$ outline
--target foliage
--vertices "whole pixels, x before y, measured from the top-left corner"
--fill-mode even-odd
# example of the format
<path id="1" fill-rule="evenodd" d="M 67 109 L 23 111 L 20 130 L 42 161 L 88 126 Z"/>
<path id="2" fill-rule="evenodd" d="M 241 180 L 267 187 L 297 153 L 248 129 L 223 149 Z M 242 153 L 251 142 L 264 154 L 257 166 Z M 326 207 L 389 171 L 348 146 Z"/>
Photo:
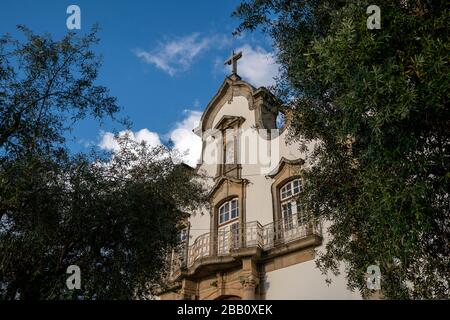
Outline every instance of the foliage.
<path id="1" fill-rule="evenodd" d="M 236 32 L 260 28 L 272 36 L 281 68 L 277 89 L 278 94 L 292 110 L 291 138 L 305 143 L 316 142 L 310 153 L 310 166 L 305 173 L 305 191 L 300 200 L 305 202 L 315 215 L 333 222 L 329 230 L 331 237 L 318 261 L 319 268 L 325 273 L 330 271 L 337 272 L 340 261 L 345 263 L 349 288 L 359 290 L 366 298 L 370 293 L 366 285 L 366 268 L 374 263 L 381 267 L 382 292 L 386 298 L 448 298 L 450 273 L 449 157 L 449 103 L 448 90 L 450 86 L 449 54 L 450 44 L 449 39 L 450 11 L 447 1 L 344 1 L 326 1 L 244 0 L 234 13 L 242 21 Z M 381 30 L 368 30 L 366 9 L 373 3 L 381 8 Z"/>
<path id="2" fill-rule="evenodd" d="M 109 96 L 107 88 L 95 85 L 93 81 L 97 78 L 100 60 L 90 48 L 100 40 L 96 37 L 97 28 L 95 26 L 90 33 L 78 39 L 74 33 L 69 33 L 59 41 L 55 41 L 48 35 L 36 35 L 24 26 L 18 26 L 27 39 L 23 42 L 13 39 L 7 35 L 0 38 L 0 112 L 2 116 L 0 120 L 0 151 L 9 156 L 20 156 L 28 152 L 35 152 L 40 149 L 48 152 L 64 142 L 64 135 L 72 127 L 73 123 L 90 115 L 98 119 L 117 114 L 119 108 L 114 97 Z"/>
<path id="3" fill-rule="evenodd" d="M 40 36 L 21 26 L 27 39 L 24 43 L 4 36 L 0 44 L 0 299 L 116 299 L 149 298 L 158 286 L 165 271 L 166 254 L 177 244 L 177 223 L 202 202 L 203 187 L 195 182 L 193 171 L 178 163 L 176 155 L 165 147 L 153 148 L 131 141 L 126 136 L 120 139 L 120 150 L 113 154 L 71 154 L 64 144 L 74 122 L 91 115 L 100 120 L 107 116 L 113 117 L 120 109 L 105 87 L 94 85 L 101 63 L 90 47 L 97 42 L 95 29 L 83 38 L 70 33 L 59 41 L 53 41 L 49 35 Z M 68 265 L 78 265 L 81 270 L 81 290 L 67 290 L 66 285 Z"/>

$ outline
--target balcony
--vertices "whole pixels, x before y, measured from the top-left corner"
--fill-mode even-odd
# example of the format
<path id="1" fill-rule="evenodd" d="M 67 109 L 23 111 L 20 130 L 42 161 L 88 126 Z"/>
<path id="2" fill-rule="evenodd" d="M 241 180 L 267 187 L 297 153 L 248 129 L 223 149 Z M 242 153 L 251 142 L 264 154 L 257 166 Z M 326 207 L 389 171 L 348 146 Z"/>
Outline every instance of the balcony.
<path id="1" fill-rule="evenodd" d="M 293 214 L 290 218 L 276 221 L 262 226 L 258 221 L 249 222 L 235 230 L 219 231 L 215 234 L 208 232 L 196 238 L 193 243 L 186 248 L 186 245 L 182 245 L 172 253 L 170 272 L 170 280 L 177 281 L 183 276 L 193 277 L 215 272 L 219 269 L 235 266 L 240 264 L 239 258 L 243 256 L 254 256 L 258 259 L 268 259 L 274 256 L 282 254 L 291 250 L 297 250 L 308 247 L 320 245 L 322 241 L 322 235 L 321 224 L 314 221 L 305 221 Z"/>

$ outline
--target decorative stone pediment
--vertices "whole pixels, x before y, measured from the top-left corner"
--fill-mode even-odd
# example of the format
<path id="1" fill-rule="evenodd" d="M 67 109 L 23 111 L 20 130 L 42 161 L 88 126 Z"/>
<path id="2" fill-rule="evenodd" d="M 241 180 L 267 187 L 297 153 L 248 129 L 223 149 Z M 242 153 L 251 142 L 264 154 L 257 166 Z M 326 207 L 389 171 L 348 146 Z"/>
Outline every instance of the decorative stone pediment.
<path id="1" fill-rule="evenodd" d="M 242 124 L 245 120 L 245 118 L 236 116 L 228 116 L 228 115 L 222 117 L 215 126 L 214 129 L 224 129 L 230 126 L 235 123 Z"/>
<path id="2" fill-rule="evenodd" d="M 276 178 L 286 170 L 290 171 L 285 174 L 287 176 L 291 176 L 295 174 L 298 174 L 298 167 L 304 164 L 306 162 L 302 159 L 300 159 L 290 160 L 283 157 L 282 157 L 279 162 L 277 166 L 268 174 L 265 176 L 274 179 Z"/>
<path id="3" fill-rule="evenodd" d="M 213 205 L 218 203 L 218 202 L 231 196 L 235 195 L 239 197 L 241 196 L 243 190 L 243 186 L 247 184 L 249 180 L 243 179 L 236 179 L 223 176 L 216 182 L 208 195 L 208 197 Z"/>

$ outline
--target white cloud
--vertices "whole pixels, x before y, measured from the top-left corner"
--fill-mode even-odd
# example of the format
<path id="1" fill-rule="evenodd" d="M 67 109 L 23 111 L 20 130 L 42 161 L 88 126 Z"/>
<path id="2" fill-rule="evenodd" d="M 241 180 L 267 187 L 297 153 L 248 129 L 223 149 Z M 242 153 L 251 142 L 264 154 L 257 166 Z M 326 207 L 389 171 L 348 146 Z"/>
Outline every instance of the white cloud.
<path id="1" fill-rule="evenodd" d="M 159 43 L 155 49 L 151 51 L 147 51 L 139 49 L 134 50 L 135 55 L 144 62 L 150 64 L 167 73 L 171 76 L 173 76 L 177 73 L 185 71 L 189 69 L 193 63 L 195 59 L 199 57 L 201 53 L 213 48 L 217 50 L 231 45 L 231 39 L 228 35 L 222 34 L 215 34 L 207 36 L 203 36 L 199 33 L 194 33 L 181 37 L 177 37 Z"/>
<path id="2" fill-rule="evenodd" d="M 191 166 L 195 167 L 200 157 L 201 151 L 201 139 L 191 131 L 198 126 L 202 112 L 190 110 L 185 110 L 186 116 L 183 120 L 175 124 L 174 128 L 168 133 L 162 136 L 173 141 L 173 149 L 177 150 L 180 154 L 182 161 Z M 119 132 L 119 136 L 123 136 L 128 133 L 130 139 L 139 142 L 145 141 L 151 148 L 162 144 L 160 136 L 158 133 L 152 132 L 145 128 L 135 132 L 133 132 L 128 130 Z M 105 150 L 115 151 L 115 152 L 119 150 L 119 145 L 115 138 L 113 133 L 109 132 L 102 132 L 99 147 Z"/>
<path id="3" fill-rule="evenodd" d="M 211 45 L 213 39 L 208 37 L 200 37 L 200 33 L 194 33 L 190 35 L 170 40 L 164 43 L 160 43 L 154 51 L 150 52 L 139 49 L 135 51 L 136 56 L 146 63 L 152 64 L 172 76 L 178 72 L 187 70 L 191 65 L 196 57 L 197 57 Z"/>
<path id="4" fill-rule="evenodd" d="M 194 168 L 200 158 L 202 145 L 201 138 L 191 131 L 198 126 L 202 113 L 198 111 L 186 110 L 187 116 L 186 118 L 176 124 L 174 129 L 169 133 L 169 137 L 174 145 L 174 149 L 178 150 L 182 155 L 183 162 L 188 164 Z"/>
<path id="5" fill-rule="evenodd" d="M 270 86 L 276 84 L 274 79 L 279 73 L 279 65 L 277 64 L 273 53 L 265 51 L 263 48 L 259 47 L 253 48 L 249 45 L 244 45 L 236 50 L 236 52 L 243 51 L 243 57 L 238 62 L 238 74 L 255 87 L 266 86 Z M 226 69 L 226 73 L 230 74 L 229 65 Z"/>
<path id="6" fill-rule="evenodd" d="M 129 139 L 133 140 L 140 143 L 145 141 L 149 147 L 155 147 L 162 144 L 158 134 L 154 132 L 149 131 L 149 130 L 145 128 L 135 132 L 128 130 L 126 130 L 119 132 L 118 136 L 122 137 L 128 134 Z M 110 132 L 103 132 L 101 135 L 101 140 L 98 146 L 102 149 L 112 151 L 119 151 L 119 144 L 115 138 L 114 134 Z"/>

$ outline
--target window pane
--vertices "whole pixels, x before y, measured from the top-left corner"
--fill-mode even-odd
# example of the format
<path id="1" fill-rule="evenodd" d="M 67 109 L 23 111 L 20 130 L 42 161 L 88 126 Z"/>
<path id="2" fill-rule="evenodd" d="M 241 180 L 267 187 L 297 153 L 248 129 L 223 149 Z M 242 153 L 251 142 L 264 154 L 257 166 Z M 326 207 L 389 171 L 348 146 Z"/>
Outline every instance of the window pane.
<path id="1" fill-rule="evenodd" d="M 225 206 L 223 204 L 219 209 L 219 223 L 223 223 L 224 221 Z"/>
<path id="2" fill-rule="evenodd" d="M 296 205 L 297 214 L 298 212 L 299 214 L 303 212 L 303 207 L 301 203 L 297 202 Z"/>
<path id="3" fill-rule="evenodd" d="M 284 199 L 292 195 L 291 188 L 291 183 L 289 183 L 285 185 L 281 190 L 281 199 Z"/>
<path id="4" fill-rule="evenodd" d="M 282 209 L 283 217 L 285 217 L 287 215 L 291 215 L 292 213 L 291 203 L 290 202 L 282 205 Z"/>
<path id="5" fill-rule="evenodd" d="M 293 223 L 292 216 L 290 217 L 285 219 L 284 222 L 285 230 L 289 230 L 293 229 Z"/>
<path id="6" fill-rule="evenodd" d="M 299 179 L 293 181 L 293 194 L 296 194 L 301 192 L 301 184 Z"/>
<path id="7" fill-rule="evenodd" d="M 291 202 L 287 203 L 282 205 L 282 210 L 283 216 L 284 226 L 286 230 L 289 230 L 293 228 L 292 211 Z"/>
<path id="8" fill-rule="evenodd" d="M 302 204 L 298 203 L 297 206 L 297 210 L 298 220 L 300 224 L 306 224 L 307 222 L 307 214 L 305 210 L 304 211 L 304 206 Z"/>
<path id="9" fill-rule="evenodd" d="M 238 201 L 236 200 L 232 200 L 231 203 L 231 219 L 236 218 L 238 215 Z"/>
<path id="10" fill-rule="evenodd" d="M 226 222 L 231 219 L 233 219 L 239 216 L 238 199 L 236 199 L 236 198 L 224 203 L 219 209 L 219 224 L 225 223 Z"/>

